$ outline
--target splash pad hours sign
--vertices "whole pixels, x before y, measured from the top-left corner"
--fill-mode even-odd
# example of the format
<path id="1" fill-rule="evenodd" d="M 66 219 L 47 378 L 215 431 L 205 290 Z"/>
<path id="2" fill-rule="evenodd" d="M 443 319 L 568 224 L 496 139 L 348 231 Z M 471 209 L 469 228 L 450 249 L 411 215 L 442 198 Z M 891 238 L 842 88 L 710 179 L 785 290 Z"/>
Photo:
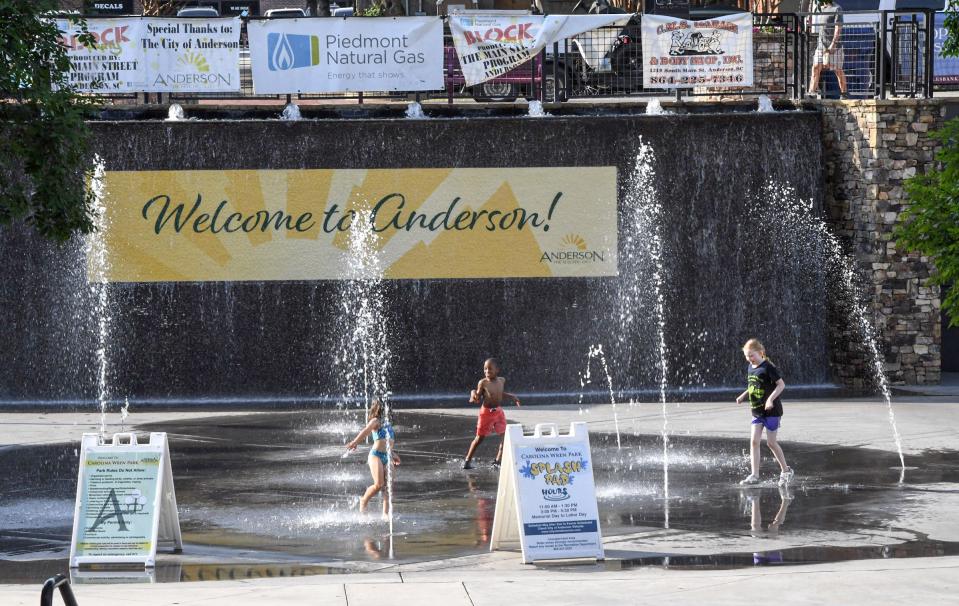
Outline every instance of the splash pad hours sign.
<path id="1" fill-rule="evenodd" d="M 89 267 L 92 282 L 206 281 L 349 279 L 355 276 L 357 248 L 375 257 L 377 270 L 387 279 L 575 276 L 617 276 L 617 192 L 615 167 L 576 167 L 336 170 L 106 171 L 102 184 L 105 212 L 102 234 L 108 263 Z"/>
<path id="2" fill-rule="evenodd" d="M 521 545 L 524 563 L 551 559 L 604 558 L 587 428 L 585 423 L 572 423 L 568 434 L 561 435 L 554 423 L 537 424 L 532 436 L 524 435 L 522 425 L 514 424 L 507 427 L 491 541 L 492 551 L 518 539 Z"/>

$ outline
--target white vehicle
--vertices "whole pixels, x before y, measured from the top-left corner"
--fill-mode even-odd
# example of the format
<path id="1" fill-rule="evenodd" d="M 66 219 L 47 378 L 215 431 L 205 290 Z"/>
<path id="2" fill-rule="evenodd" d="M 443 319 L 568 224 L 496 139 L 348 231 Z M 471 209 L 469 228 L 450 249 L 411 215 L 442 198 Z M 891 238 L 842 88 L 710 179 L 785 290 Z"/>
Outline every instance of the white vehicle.
<path id="1" fill-rule="evenodd" d="M 181 9 L 177 12 L 177 17 L 188 17 L 192 18 L 201 17 L 199 18 L 208 17 L 220 17 L 217 9 L 210 7 L 189 7 Z"/>
<path id="2" fill-rule="evenodd" d="M 269 19 L 278 18 L 296 18 L 308 16 L 305 10 L 300 8 L 280 8 L 278 9 L 273 9 L 267 10 L 264 14 L 265 17 Z"/>

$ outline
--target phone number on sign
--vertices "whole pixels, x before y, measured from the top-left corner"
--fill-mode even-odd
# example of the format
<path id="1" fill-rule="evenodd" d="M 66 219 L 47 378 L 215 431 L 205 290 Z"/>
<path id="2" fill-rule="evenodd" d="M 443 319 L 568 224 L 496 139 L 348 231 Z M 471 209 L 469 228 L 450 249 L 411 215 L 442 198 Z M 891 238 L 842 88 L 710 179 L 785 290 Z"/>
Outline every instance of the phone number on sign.
<path id="1" fill-rule="evenodd" d="M 742 83 L 745 77 L 741 74 L 736 75 L 721 75 L 699 76 L 650 76 L 650 85 L 663 84 L 686 84 L 690 85 L 705 84 L 729 84 Z"/>

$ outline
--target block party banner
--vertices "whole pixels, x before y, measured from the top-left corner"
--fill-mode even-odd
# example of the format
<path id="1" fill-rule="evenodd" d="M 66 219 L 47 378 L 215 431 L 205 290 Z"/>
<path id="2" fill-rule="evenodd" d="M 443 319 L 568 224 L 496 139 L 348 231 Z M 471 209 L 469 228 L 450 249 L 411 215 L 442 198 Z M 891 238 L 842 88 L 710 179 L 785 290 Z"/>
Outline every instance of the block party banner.
<path id="1" fill-rule="evenodd" d="M 105 266 L 88 266 L 91 282 L 212 281 L 354 279 L 357 265 L 376 268 L 378 278 L 451 278 L 585 276 L 617 276 L 617 179 L 615 166 L 567 167 L 500 168 L 122 171 L 106 171 L 103 183 Z M 368 256 L 359 263 L 355 257 L 358 245 Z"/>
<path id="2" fill-rule="evenodd" d="M 738 13 L 699 21 L 652 15 L 642 15 L 642 38 L 644 63 L 643 87 L 664 89 L 703 86 L 714 88 L 737 88 L 753 86 L 752 13 Z"/>
<path id="3" fill-rule="evenodd" d="M 240 20 L 236 18 L 208 19 L 134 18 L 87 19 L 88 29 L 96 42 L 91 49 L 78 42 L 79 29 L 66 20 L 57 20 L 62 42 L 67 48 L 71 62 L 70 83 L 82 92 L 122 93 L 127 92 L 235 92 L 240 90 L 239 65 Z"/>
<path id="4" fill-rule="evenodd" d="M 318 93 L 358 91 L 443 90 L 443 21 L 436 17 L 380 18 L 345 19 L 289 19 L 250 21 L 248 27 L 254 89 L 257 94 Z"/>
<path id="5" fill-rule="evenodd" d="M 506 73 L 531 59 L 553 42 L 576 36 L 597 28 L 614 25 L 622 28 L 630 19 L 630 15 L 518 15 L 493 13 L 487 14 L 450 15 L 449 20 L 450 29 L 463 74 L 467 85 L 476 85 Z M 616 39 L 617 31 L 609 34 L 610 45 Z"/>

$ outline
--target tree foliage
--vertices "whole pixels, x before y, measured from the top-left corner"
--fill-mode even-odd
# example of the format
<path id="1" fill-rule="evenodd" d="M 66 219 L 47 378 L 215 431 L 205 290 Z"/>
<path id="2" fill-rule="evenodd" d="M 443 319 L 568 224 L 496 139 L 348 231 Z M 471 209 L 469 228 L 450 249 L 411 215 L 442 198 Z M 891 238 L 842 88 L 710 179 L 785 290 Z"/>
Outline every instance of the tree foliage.
<path id="1" fill-rule="evenodd" d="M 68 83 L 70 63 L 53 15 L 59 4 L 54 0 L 0 0 L 0 226 L 21 220 L 34 227 L 43 237 L 65 242 L 74 232 L 87 233 L 93 230 L 92 194 L 86 186 L 90 168 L 88 118 L 96 100 L 78 94 Z M 80 43 L 94 43 L 81 19 L 73 18 L 81 27 Z"/>
<path id="2" fill-rule="evenodd" d="M 178 10 L 187 5 L 187 0 L 142 0 L 142 14 L 149 16 L 172 16 L 176 14 Z"/>
<path id="3" fill-rule="evenodd" d="M 905 189 L 911 202 L 902 212 L 895 233 L 899 247 L 926 255 L 933 260 L 938 271 L 933 281 L 943 287 L 942 309 L 950 319 L 950 326 L 959 326 L 959 119 L 954 119 L 945 123 L 942 129 L 931 135 L 943 144 L 936 156 L 939 167 L 924 174 L 915 176 L 905 181 Z"/>
<path id="4" fill-rule="evenodd" d="M 945 7 L 945 18 L 943 24 L 948 35 L 943 42 L 942 46 L 941 55 L 948 57 L 955 57 L 959 56 L 959 0 L 948 0 Z"/>

